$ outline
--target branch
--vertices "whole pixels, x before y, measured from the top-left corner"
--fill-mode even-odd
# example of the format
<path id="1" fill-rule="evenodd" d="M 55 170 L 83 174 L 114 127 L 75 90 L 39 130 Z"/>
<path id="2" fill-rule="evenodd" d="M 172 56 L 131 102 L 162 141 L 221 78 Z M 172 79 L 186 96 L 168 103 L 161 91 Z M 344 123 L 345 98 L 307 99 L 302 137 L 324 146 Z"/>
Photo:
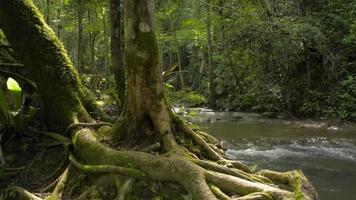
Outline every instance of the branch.
<path id="1" fill-rule="evenodd" d="M 21 68 L 25 66 L 23 64 L 15 63 L 0 63 L 0 67 L 17 67 Z"/>

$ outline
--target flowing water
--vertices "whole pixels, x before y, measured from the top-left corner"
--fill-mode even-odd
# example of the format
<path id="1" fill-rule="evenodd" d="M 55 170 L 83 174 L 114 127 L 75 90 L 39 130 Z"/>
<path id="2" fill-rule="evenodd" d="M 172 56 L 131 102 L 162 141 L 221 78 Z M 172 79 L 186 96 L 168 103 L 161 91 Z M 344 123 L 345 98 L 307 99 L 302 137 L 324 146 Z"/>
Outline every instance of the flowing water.
<path id="1" fill-rule="evenodd" d="M 318 124 L 297 122 L 292 122 L 280 120 L 245 119 L 233 122 L 227 120 L 210 122 L 194 122 L 202 128 L 221 139 L 225 141 L 228 148 L 227 154 L 236 159 L 241 160 L 250 165 L 256 165 L 257 168 L 264 168 L 281 171 L 285 171 L 295 169 L 302 169 L 312 182 L 318 191 L 321 200 L 356 200 L 356 128 L 352 127 L 345 127 L 339 128 L 332 126 L 328 128 L 318 128 Z"/>

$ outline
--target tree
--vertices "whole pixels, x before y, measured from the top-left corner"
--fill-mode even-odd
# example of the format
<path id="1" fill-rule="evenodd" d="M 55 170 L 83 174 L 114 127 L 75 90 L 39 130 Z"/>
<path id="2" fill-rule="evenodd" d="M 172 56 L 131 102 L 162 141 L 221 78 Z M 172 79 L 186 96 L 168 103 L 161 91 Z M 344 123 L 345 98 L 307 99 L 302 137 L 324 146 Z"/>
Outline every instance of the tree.
<path id="1" fill-rule="evenodd" d="M 120 0 L 110 0 L 110 15 L 111 23 L 110 21 L 111 27 L 111 55 L 112 69 L 115 75 L 115 77 L 117 85 L 118 95 L 119 101 L 121 105 L 119 106 L 123 106 L 125 102 L 126 95 L 125 94 L 126 89 L 125 82 L 125 75 L 123 59 L 122 44 L 122 31 L 123 33 L 122 27 L 123 29 L 122 20 L 122 9 L 121 11 L 122 1 Z"/>
<path id="2" fill-rule="evenodd" d="M 93 122 L 92 118 L 87 111 L 86 100 L 83 96 L 85 89 L 81 84 L 78 74 L 70 61 L 63 47 L 30 0 L 0 0 L 0 24 L 11 45 L 21 60 L 28 68 L 40 91 L 40 94 L 48 112 L 58 121 L 50 121 L 51 129 L 60 130 L 59 126 L 69 126 L 70 135 L 64 135 L 72 138 L 73 151 L 70 157 L 71 165 L 88 173 L 113 173 L 119 175 L 122 180 L 129 180 L 119 189 L 121 198 L 126 195 L 129 183 L 134 179 L 141 180 L 168 181 L 181 185 L 192 195 L 193 199 L 206 200 L 214 200 L 219 198 L 232 199 L 225 194 L 236 194 L 242 197 L 236 199 L 292 199 L 297 198 L 309 200 L 317 199 L 317 195 L 309 182 L 300 171 L 294 171 L 281 173 L 264 170 L 253 174 L 248 167 L 239 162 L 225 159 L 220 149 L 216 145 L 219 141 L 206 133 L 195 131 L 173 114 L 164 97 L 158 46 L 156 37 L 152 4 L 151 0 L 131 0 L 125 2 L 125 62 L 127 73 L 127 99 L 125 109 L 114 128 L 105 135 L 122 142 L 125 148 L 129 149 L 133 146 L 139 146 L 139 150 L 116 150 L 100 142 L 99 137 L 104 138 L 104 130 L 98 130 L 97 135 L 90 129 L 75 129 L 81 126 L 86 126 L 81 122 Z M 65 170 L 50 198 L 59 198 L 68 177 L 68 170 Z M 194 153 L 188 147 L 178 143 L 176 137 L 181 137 L 185 140 L 192 140 L 195 147 L 202 150 Z M 41 199 L 29 193 L 17 188 L 23 194 L 29 196 L 33 199 Z M 143 152 L 148 148 L 152 151 L 156 150 L 154 154 Z M 282 189 L 287 185 L 291 186 L 293 191 Z M 152 144 L 158 144 L 153 148 Z M 74 158 L 80 158 L 79 162 Z M 284 185 L 280 189 L 279 184 Z"/>
<path id="3" fill-rule="evenodd" d="M 209 77 L 209 101 L 210 107 L 215 108 L 216 106 L 216 91 L 215 74 L 214 70 L 213 53 L 212 34 L 212 4 L 211 0 L 208 0 L 207 3 L 207 30 L 208 50 L 208 57 Z"/>

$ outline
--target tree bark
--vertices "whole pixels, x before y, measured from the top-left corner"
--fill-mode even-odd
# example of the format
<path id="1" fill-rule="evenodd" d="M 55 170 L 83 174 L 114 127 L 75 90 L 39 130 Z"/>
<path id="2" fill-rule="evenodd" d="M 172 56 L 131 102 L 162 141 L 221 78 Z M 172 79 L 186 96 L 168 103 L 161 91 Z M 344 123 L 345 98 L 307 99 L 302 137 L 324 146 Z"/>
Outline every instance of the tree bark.
<path id="1" fill-rule="evenodd" d="M 89 7 L 87 10 L 87 14 L 89 30 L 88 33 L 89 46 L 90 64 L 90 71 L 93 75 L 97 75 L 98 73 L 97 68 L 96 70 L 95 59 L 95 47 L 96 35 L 95 35 L 93 30 L 92 29 L 92 25 L 94 22 L 94 17 L 93 17 L 91 12 L 95 11 L 96 10 L 92 9 Z"/>
<path id="2" fill-rule="evenodd" d="M 125 116 L 123 118 L 127 119 L 130 123 L 126 123 L 125 128 L 121 128 L 120 137 L 130 136 L 137 136 L 141 137 L 148 134 L 157 133 L 160 137 L 171 136 L 171 119 L 168 106 L 165 101 L 162 77 L 162 69 L 159 60 L 159 50 L 155 31 L 153 9 L 151 0 L 135 0 L 131 1 L 125 1 L 125 63 L 127 75 L 127 98 L 124 112 Z M 120 119 L 116 127 L 123 126 Z M 167 149 L 173 144 L 165 143 Z M 122 130 L 127 133 L 122 133 Z"/>
<path id="3" fill-rule="evenodd" d="M 216 106 L 216 91 L 215 74 L 214 69 L 213 54 L 212 35 L 212 13 L 211 0 L 208 0 L 207 3 L 207 29 L 208 49 L 208 57 L 209 77 L 209 82 L 210 86 L 209 87 L 209 104 L 211 108 L 215 108 Z"/>
<path id="4" fill-rule="evenodd" d="M 51 3 L 50 0 L 46 0 L 46 23 L 49 24 L 50 22 L 50 7 Z"/>
<path id="5" fill-rule="evenodd" d="M 181 89 L 184 89 L 185 88 L 184 77 L 183 71 L 182 68 L 182 56 L 180 48 L 177 48 L 177 55 L 178 63 L 179 75 L 180 85 Z"/>
<path id="6" fill-rule="evenodd" d="M 78 0 L 77 5 L 77 29 L 78 37 L 77 56 L 77 67 L 79 71 L 79 72 L 83 73 L 84 69 L 83 54 L 84 49 L 83 44 L 83 19 L 84 15 L 83 4 L 83 0 Z"/>
<path id="7" fill-rule="evenodd" d="M 70 124 L 80 121 L 91 121 L 91 118 L 84 107 L 83 102 L 88 102 L 93 103 L 91 96 L 87 90 L 82 85 L 76 70 L 69 58 L 63 44 L 59 41 L 54 32 L 45 22 L 38 10 L 30 0 L 0 0 L 0 25 L 12 47 L 22 62 L 28 69 L 31 79 L 37 84 L 39 93 L 46 109 L 46 120 L 53 131 L 54 130 L 62 131 Z M 81 101 L 85 98 L 85 101 Z"/>
<path id="8" fill-rule="evenodd" d="M 121 39 L 122 37 L 122 32 L 123 26 L 122 21 L 122 8 L 121 10 L 122 0 L 110 0 L 110 4 L 111 32 L 111 55 L 112 69 L 114 73 L 117 86 L 119 102 L 120 102 L 120 107 L 123 107 L 126 99 L 125 73 L 123 57 L 122 45 L 123 43 Z"/>

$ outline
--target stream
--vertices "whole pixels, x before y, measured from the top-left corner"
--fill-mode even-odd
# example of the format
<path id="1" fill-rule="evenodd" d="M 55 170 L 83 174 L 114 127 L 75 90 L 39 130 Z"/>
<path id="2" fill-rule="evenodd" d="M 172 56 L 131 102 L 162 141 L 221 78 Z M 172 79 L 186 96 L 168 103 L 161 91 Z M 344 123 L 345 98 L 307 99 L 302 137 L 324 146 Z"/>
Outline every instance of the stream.
<path id="1" fill-rule="evenodd" d="M 256 114 L 228 113 L 200 112 L 200 115 L 194 117 L 191 121 L 198 125 L 204 130 L 223 140 L 228 148 L 227 153 L 231 157 L 242 161 L 251 166 L 255 166 L 258 170 L 262 168 L 283 171 L 298 169 L 302 169 L 307 176 L 316 188 L 321 200 L 356 200 L 356 129 L 354 125 L 344 126 L 339 127 L 333 126 L 324 126 L 320 123 L 309 121 L 297 121 L 277 120 L 259 119 Z"/>

